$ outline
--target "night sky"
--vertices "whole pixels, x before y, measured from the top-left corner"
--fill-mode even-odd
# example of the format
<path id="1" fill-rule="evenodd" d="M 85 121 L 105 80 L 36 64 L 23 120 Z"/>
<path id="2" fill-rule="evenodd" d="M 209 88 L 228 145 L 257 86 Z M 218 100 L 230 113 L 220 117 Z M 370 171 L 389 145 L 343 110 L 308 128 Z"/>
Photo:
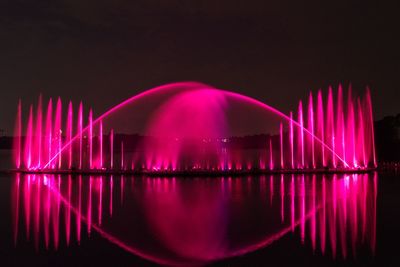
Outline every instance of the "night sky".
<path id="1" fill-rule="evenodd" d="M 26 106 L 35 100 L 41 91 L 45 97 L 61 96 L 64 100 L 71 99 L 76 103 L 82 99 L 86 105 L 93 107 L 97 114 L 135 94 L 158 85 L 176 81 L 194 80 L 248 95 L 265 102 L 286 112 L 295 108 L 299 99 L 306 99 L 309 91 L 321 88 L 326 92 L 328 85 L 347 84 L 351 82 L 356 91 L 364 90 L 366 85 L 371 86 L 376 119 L 400 113 L 400 25 L 398 21 L 399 9 L 388 1 L 317 1 L 313 2 L 297 1 L 242 1 L 222 0 L 218 1 L 170 0 L 115 0 L 111 1 L 95 0 L 76 1 L 58 0 L 0 0 L 0 129 L 5 129 L 7 134 L 12 134 L 17 101 L 20 97 Z"/>

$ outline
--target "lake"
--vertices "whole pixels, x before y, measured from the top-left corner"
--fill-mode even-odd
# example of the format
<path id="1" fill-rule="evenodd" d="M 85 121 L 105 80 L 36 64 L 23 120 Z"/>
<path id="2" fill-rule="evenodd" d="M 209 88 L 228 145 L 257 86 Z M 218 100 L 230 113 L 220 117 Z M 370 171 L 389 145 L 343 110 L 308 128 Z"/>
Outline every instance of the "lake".
<path id="1" fill-rule="evenodd" d="M 257 265 L 284 266 L 292 265 L 301 266 L 380 266 L 397 265 L 398 219 L 400 200 L 399 195 L 400 175 L 394 172 L 372 172 L 364 174 L 283 174 L 236 177 L 155 177 L 110 175 L 104 176 L 17 174 L 0 174 L 0 190 L 1 228 L 0 254 L 3 266 L 101 266 L 105 265 L 128 266 L 152 266 L 156 264 L 176 265 L 251 266 Z"/>

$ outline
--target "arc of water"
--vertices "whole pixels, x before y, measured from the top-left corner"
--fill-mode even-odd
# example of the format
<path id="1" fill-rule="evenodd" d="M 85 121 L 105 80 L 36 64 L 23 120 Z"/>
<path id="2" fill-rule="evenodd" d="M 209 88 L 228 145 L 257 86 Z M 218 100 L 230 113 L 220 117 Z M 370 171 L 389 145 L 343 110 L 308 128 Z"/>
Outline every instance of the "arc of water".
<path id="1" fill-rule="evenodd" d="M 292 119 L 287 115 L 277 109 L 262 102 L 256 99 L 243 95 L 229 91 L 217 89 L 213 90 L 219 90 L 227 95 L 237 99 L 246 101 L 264 109 L 272 112 L 289 122 L 291 122 L 305 133 L 325 147 L 329 151 L 347 167 L 350 165 L 329 146 L 298 122 Z M 133 96 L 122 102 L 114 106 L 105 112 L 94 120 L 87 126 L 81 132 L 86 132 L 92 127 L 93 127 L 102 120 L 114 112 L 134 101 L 141 98 L 169 88 L 173 85 L 183 85 L 184 81 L 180 83 L 170 84 L 157 87 L 143 92 Z M 77 134 L 68 142 L 63 145 L 43 167 L 44 169 L 48 167 L 60 154 L 76 140 L 81 136 Z M 197 83 L 190 82 L 192 85 Z"/>

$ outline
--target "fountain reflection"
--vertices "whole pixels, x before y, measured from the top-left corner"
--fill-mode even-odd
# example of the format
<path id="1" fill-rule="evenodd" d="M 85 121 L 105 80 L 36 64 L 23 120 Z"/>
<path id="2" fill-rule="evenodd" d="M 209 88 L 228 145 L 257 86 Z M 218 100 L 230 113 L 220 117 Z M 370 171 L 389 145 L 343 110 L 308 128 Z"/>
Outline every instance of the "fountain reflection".
<path id="1" fill-rule="evenodd" d="M 29 242 L 38 250 L 59 249 L 60 245 L 70 246 L 80 244 L 82 238 L 89 238 L 94 231 L 123 249 L 152 261 L 165 264 L 199 264 L 244 254 L 268 246 L 287 234 L 314 252 L 335 258 L 357 257 L 360 251 L 367 250 L 374 255 L 376 243 L 376 221 L 377 173 L 324 175 L 318 174 L 303 175 L 287 174 L 255 177 L 197 178 L 157 178 L 113 176 L 88 176 L 25 174 L 17 173 L 14 178 L 12 199 L 14 243 Z"/>

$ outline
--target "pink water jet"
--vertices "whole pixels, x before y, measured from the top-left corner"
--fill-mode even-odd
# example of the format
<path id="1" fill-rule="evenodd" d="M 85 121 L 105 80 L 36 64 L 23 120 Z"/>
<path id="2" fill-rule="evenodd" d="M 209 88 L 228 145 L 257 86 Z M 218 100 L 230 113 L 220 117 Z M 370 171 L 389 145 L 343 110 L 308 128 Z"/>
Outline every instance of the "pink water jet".
<path id="1" fill-rule="evenodd" d="M 58 161 L 58 169 L 61 169 L 62 161 L 62 156 L 61 152 L 62 146 L 62 104 L 60 96 L 57 101 L 56 107 L 56 111 L 54 127 L 54 131 L 53 135 L 55 139 L 55 148 L 56 154 Z"/>
<path id="2" fill-rule="evenodd" d="M 273 155 L 272 140 L 271 138 L 269 141 L 269 152 L 270 162 L 269 167 L 270 165 L 270 170 L 273 170 L 274 168 Z"/>
<path id="3" fill-rule="evenodd" d="M 333 96 L 332 88 L 330 86 L 329 88 L 328 94 L 327 115 L 326 113 L 327 119 L 326 118 L 327 124 L 327 131 L 326 129 L 327 135 L 327 143 L 332 145 L 331 146 L 332 150 L 331 157 L 331 162 L 333 167 L 336 168 L 337 166 L 336 162 L 337 162 L 335 154 L 336 154 L 335 136 L 334 117 Z"/>
<path id="4" fill-rule="evenodd" d="M 47 158 L 46 161 L 49 162 L 53 157 L 52 142 L 53 144 L 53 133 L 52 135 L 53 130 L 52 121 L 53 117 L 53 113 L 52 108 L 53 110 L 52 98 L 50 98 L 48 104 L 47 108 L 46 121 L 45 140 L 45 150 L 47 154 Z M 51 164 L 47 167 L 52 168 L 53 164 Z"/>
<path id="5" fill-rule="evenodd" d="M 16 169 L 20 169 L 21 165 L 21 160 L 22 154 L 21 156 L 22 136 L 22 104 L 20 99 L 19 98 L 17 109 L 15 127 L 15 132 L 13 145 L 14 149 L 13 151 L 14 155 L 14 160 Z"/>
<path id="6" fill-rule="evenodd" d="M 284 154 L 283 150 L 284 152 L 283 143 L 283 125 L 284 124 L 280 123 L 280 165 L 281 169 L 284 169 L 284 157 L 283 152 Z"/>
<path id="7" fill-rule="evenodd" d="M 300 156 L 301 162 L 300 160 L 301 164 L 298 167 L 302 169 L 305 167 L 305 160 L 304 141 L 304 129 L 303 110 L 302 101 L 300 101 L 298 107 L 298 120 L 300 125 L 298 135 Z"/>
<path id="8" fill-rule="evenodd" d="M 346 154 L 346 146 L 345 125 L 343 109 L 343 96 L 342 87 L 343 86 L 339 85 L 338 90 L 337 105 L 336 112 L 337 116 L 336 118 L 336 122 L 335 145 L 336 148 L 338 153 L 341 153 L 343 159 L 345 160 L 347 159 Z M 333 117 L 332 120 L 334 120 Z"/>
<path id="9" fill-rule="evenodd" d="M 72 102 L 70 101 L 68 106 L 67 125 L 66 130 L 67 128 L 67 134 L 66 141 L 67 143 L 71 142 L 73 135 L 73 109 Z M 71 169 L 72 167 L 72 146 L 69 146 L 68 151 L 68 169 Z"/>
<path id="10" fill-rule="evenodd" d="M 26 130 L 25 143 L 25 154 L 24 158 L 25 160 L 25 164 L 26 168 L 30 169 L 31 167 L 32 160 L 32 156 L 33 132 L 33 107 L 31 104 L 29 111 L 29 116 Z"/>
<path id="11" fill-rule="evenodd" d="M 99 168 L 102 169 L 103 167 L 103 125 L 102 121 L 100 121 L 99 126 L 99 156 Z"/>
<path id="12" fill-rule="evenodd" d="M 309 96 L 308 113 L 308 128 L 311 135 L 308 135 L 308 139 L 311 144 L 311 156 L 312 168 L 314 169 L 316 168 L 315 157 L 315 147 L 314 142 L 315 144 L 314 137 L 314 117 L 313 98 L 312 93 L 311 91 Z"/>
<path id="13" fill-rule="evenodd" d="M 113 169 L 114 165 L 114 132 L 112 129 L 110 132 L 110 168 Z"/>
<path id="14" fill-rule="evenodd" d="M 83 164 L 82 166 L 83 156 L 82 152 L 83 146 L 83 105 L 81 101 L 79 105 L 78 118 L 78 124 L 77 129 L 78 129 L 79 147 L 79 168 L 81 171 Z M 70 143 L 73 141 L 71 140 L 68 142 Z"/>
<path id="15" fill-rule="evenodd" d="M 124 170 L 124 144 L 125 143 L 121 142 L 121 170 Z"/>
<path id="16" fill-rule="evenodd" d="M 35 168 L 40 168 L 41 164 L 42 152 L 42 135 L 43 137 L 42 130 L 42 95 L 39 96 L 36 117 L 36 125 L 34 141 L 35 141 L 34 149 L 34 153 L 35 153 L 34 157 L 36 160 L 35 164 Z"/>
<path id="17" fill-rule="evenodd" d="M 89 114 L 89 120 L 88 118 L 89 124 L 89 131 L 88 135 L 89 149 L 89 168 L 92 169 L 93 169 L 93 116 L 92 109 L 90 109 Z"/>
<path id="18" fill-rule="evenodd" d="M 322 94 L 321 90 L 318 91 L 317 102 L 317 135 L 324 143 L 325 141 L 325 127 L 324 120 L 325 122 L 324 114 L 324 110 L 323 103 Z M 320 155 L 319 153 L 322 163 L 322 167 L 326 167 L 325 148 L 322 143 L 320 146 Z"/>
<path id="19" fill-rule="evenodd" d="M 290 146 L 291 164 L 291 168 L 293 169 L 295 168 L 294 159 L 294 140 L 293 123 L 293 114 L 294 113 L 290 112 L 290 138 L 289 143 L 290 141 Z"/>

